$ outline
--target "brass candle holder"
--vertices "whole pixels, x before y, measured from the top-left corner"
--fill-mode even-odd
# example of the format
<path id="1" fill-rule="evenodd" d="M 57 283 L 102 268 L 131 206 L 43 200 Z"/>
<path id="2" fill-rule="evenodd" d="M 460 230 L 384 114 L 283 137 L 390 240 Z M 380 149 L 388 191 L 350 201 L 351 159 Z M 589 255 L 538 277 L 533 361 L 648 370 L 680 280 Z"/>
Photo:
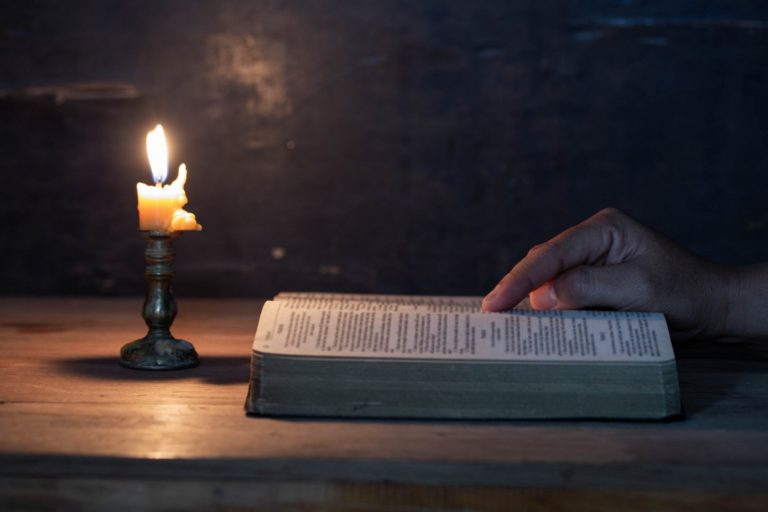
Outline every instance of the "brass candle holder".
<path id="1" fill-rule="evenodd" d="M 145 370 L 171 370 L 195 367 L 200 363 L 196 350 L 190 342 L 175 338 L 169 330 L 177 313 L 177 306 L 172 292 L 171 281 L 174 274 L 174 262 L 175 256 L 171 242 L 180 235 L 180 231 L 169 232 L 161 231 L 142 231 L 142 235 L 148 243 L 145 252 L 145 271 L 148 287 L 143 309 L 143 317 L 149 329 L 147 335 L 142 338 L 124 345 L 121 350 L 120 364 L 124 367 Z"/>

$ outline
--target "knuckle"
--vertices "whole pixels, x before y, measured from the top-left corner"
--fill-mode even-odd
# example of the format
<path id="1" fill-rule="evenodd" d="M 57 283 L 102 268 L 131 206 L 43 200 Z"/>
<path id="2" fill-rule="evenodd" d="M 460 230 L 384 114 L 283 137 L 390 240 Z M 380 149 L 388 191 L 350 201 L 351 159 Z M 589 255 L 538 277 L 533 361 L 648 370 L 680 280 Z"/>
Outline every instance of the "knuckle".
<path id="1" fill-rule="evenodd" d="M 529 251 L 529 255 L 541 254 L 545 254 L 555 252 L 559 249 L 558 244 L 552 240 L 546 242 L 538 244 L 533 247 Z"/>
<path id="2" fill-rule="evenodd" d="M 527 254 L 530 256 L 530 255 L 534 255 L 540 252 L 545 248 L 543 243 L 541 244 L 537 244 L 530 248 Z"/>
<path id="3" fill-rule="evenodd" d="M 589 220 L 604 226 L 610 230 L 618 231 L 623 228 L 621 227 L 626 225 L 628 217 L 623 211 L 610 207 L 602 210 Z"/>
<path id="4" fill-rule="evenodd" d="M 606 207 L 599 211 L 596 216 L 608 219 L 617 219 L 622 218 L 626 215 L 622 211 L 617 208 L 613 207 Z"/>
<path id="5" fill-rule="evenodd" d="M 531 249 L 527 257 L 531 259 L 531 261 L 536 261 L 540 264 L 546 262 L 545 265 L 557 267 L 558 274 L 562 269 L 562 253 L 561 255 L 562 248 L 558 242 L 551 240 L 540 244 L 539 244 Z"/>
<path id="6" fill-rule="evenodd" d="M 631 230 L 631 222 L 629 217 L 621 211 L 615 208 L 610 207 L 602 210 L 592 218 L 590 219 L 590 223 L 599 228 L 601 234 L 605 239 L 605 245 L 615 250 L 625 245 L 628 231 Z"/>

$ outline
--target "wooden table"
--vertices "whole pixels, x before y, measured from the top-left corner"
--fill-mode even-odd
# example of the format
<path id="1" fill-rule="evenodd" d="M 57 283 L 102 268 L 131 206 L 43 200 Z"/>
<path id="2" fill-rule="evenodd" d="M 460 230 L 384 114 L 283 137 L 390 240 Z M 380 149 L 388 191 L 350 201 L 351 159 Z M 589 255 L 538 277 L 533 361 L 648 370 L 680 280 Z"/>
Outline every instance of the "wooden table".
<path id="1" fill-rule="evenodd" d="M 159 373 L 128 370 L 117 366 L 120 345 L 143 335 L 146 329 L 140 316 L 141 299 L 104 299 L 0 298 L 0 510 L 160 510 L 177 509 L 210 510 L 507 510 L 517 505 L 526 510 L 592 510 L 680 508 L 730 510 L 768 510 L 768 362 L 759 342 L 703 343 L 679 348 L 679 368 L 686 419 L 669 422 L 475 422 L 298 420 L 253 418 L 244 414 L 251 340 L 262 301 L 252 300 L 179 300 L 180 312 L 173 333 L 194 342 L 204 362 L 198 369 Z"/>

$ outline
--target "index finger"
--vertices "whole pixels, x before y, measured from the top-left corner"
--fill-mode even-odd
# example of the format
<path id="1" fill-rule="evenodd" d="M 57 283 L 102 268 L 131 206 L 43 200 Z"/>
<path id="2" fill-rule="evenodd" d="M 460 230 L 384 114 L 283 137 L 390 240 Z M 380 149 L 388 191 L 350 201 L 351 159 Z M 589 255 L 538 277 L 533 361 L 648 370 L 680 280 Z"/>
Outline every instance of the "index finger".
<path id="1" fill-rule="evenodd" d="M 535 246 L 499 283 L 496 287 L 483 301 L 483 310 L 488 311 L 499 311 L 512 308 L 531 292 L 563 272 L 574 267 L 598 262 L 607 254 L 615 242 L 617 231 L 611 224 L 597 221 L 595 216 L 561 233 L 545 243 Z"/>

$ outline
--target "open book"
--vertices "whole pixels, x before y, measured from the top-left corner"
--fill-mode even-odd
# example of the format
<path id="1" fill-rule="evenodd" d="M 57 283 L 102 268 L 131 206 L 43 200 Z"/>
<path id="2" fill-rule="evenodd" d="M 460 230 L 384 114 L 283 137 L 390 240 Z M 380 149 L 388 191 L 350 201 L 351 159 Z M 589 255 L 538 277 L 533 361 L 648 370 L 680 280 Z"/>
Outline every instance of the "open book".
<path id="1" fill-rule="evenodd" d="M 676 365 L 667 327 L 662 314 L 597 311 L 533 311 L 522 306 L 505 313 L 481 313 L 479 297 L 453 297 L 298 293 L 281 293 L 263 306 L 254 341 L 250 385 L 246 405 L 247 413 L 262 415 L 492 419 L 529 418 L 621 418 L 654 419 L 678 415 L 681 411 Z"/>

